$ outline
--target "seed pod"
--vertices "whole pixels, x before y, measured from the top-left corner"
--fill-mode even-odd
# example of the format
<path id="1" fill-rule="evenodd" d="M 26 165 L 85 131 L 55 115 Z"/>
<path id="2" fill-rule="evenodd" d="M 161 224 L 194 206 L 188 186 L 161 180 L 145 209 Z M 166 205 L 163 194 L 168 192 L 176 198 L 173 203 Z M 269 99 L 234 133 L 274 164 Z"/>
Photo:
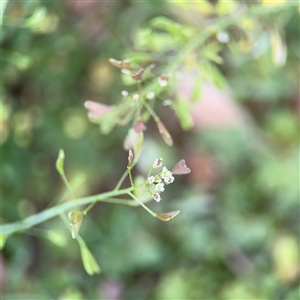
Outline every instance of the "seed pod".
<path id="1" fill-rule="evenodd" d="M 184 159 L 180 160 L 173 168 L 172 171 L 171 171 L 173 175 L 179 175 L 188 174 L 192 171 L 191 170 L 190 168 L 186 166 L 186 163 Z"/>
<path id="2" fill-rule="evenodd" d="M 166 213 L 161 214 L 157 214 L 156 217 L 157 218 L 163 221 L 168 221 L 172 219 L 180 213 L 180 211 L 178 210 L 176 211 L 174 211 Z"/>
<path id="3" fill-rule="evenodd" d="M 156 120 L 157 127 L 166 144 L 170 146 L 174 145 L 173 144 L 173 140 L 169 132 L 166 128 L 164 124 L 159 120 L 157 122 Z"/>
<path id="4" fill-rule="evenodd" d="M 125 60 L 121 61 L 111 58 L 110 57 L 109 62 L 116 67 L 120 68 L 121 69 L 130 70 L 130 62 L 129 60 Z"/>

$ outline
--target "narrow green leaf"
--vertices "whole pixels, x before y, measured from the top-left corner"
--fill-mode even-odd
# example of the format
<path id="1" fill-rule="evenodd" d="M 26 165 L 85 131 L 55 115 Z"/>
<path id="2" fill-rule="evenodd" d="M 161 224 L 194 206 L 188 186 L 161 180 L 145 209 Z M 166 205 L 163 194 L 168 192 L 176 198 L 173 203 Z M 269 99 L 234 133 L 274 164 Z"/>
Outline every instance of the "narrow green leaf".
<path id="1" fill-rule="evenodd" d="M 192 128 L 194 124 L 193 120 L 191 116 L 191 110 L 192 112 L 191 104 L 186 100 L 179 96 L 178 95 L 177 100 L 175 106 L 175 112 L 180 121 L 181 125 L 181 126 L 184 130 L 188 130 Z"/>

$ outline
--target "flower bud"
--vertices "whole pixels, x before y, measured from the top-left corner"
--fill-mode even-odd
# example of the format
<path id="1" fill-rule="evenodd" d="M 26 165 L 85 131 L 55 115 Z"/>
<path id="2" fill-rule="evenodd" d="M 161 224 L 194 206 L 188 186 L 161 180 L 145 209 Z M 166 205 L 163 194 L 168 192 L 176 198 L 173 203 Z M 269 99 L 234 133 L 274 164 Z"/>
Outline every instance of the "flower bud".
<path id="1" fill-rule="evenodd" d="M 138 95 L 140 94 L 134 94 L 133 96 L 133 100 L 138 101 L 140 96 Z"/>
<path id="2" fill-rule="evenodd" d="M 154 163 L 152 165 L 153 168 L 158 168 L 162 166 L 163 160 L 162 158 L 158 158 L 160 159 L 155 159 Z"/>
<path id="3" fill-rule="evenodd" d="M 163 74 L 159 76 L 158 81 L 159 85 L 162 87 L 164 87 L 168 84 L 169 76 L 165 74 Z"/>
<path id="4" fill-rule="evenodd" d="M 141 81 L 143 78 L 144 68 L 141 68 L 138 72 L 132 75 L 132 78 L 137 81 Z"/>
<path id="5" fill-rule="evenodd" d="M 128 91 L 127 90 L 123 90 L 121 93 L 121 94 L 124 98 L 128 96 Z"/>
<path id="6" fill-rule="evenodd" d="M 152 196 L 153 198 L 156 202 L 160 202 L 162 199 L 159 193 L 154 193 Z"/>
<path id="7" fill-rule="evenodd" d="M 111 110 L 111 107 L 106 105 L 89 100 L 88 100 L 84 102 L 84 104 L 85 108 L 89 110 L 88 115 L 89 118 L 99 118 Z"/>
<path id="8" fill-rule="evenodd" d="M 56 163 L 56 168 L 58 172 L 62 175 L 64 174 L 64 162 L 65 156 L 64 151 L 65 150 L 61 149 L 59 151 L 58 157 Z"/>
<path id="9" fill-rule="evenodd" d="M 153 91 L 152 92 L 148 92 L 146 96 L 146 97 L 148 100 L 152 100 L 154 98 L 155 94 Z"/>
<path id="10" fill-rule="evenodd" d="M 125 150 L 133 149 L 134 154 L 134 158 L 136 161 L 138 160 L 141 153 L 142 148 L 143 144 L 144 138 L 143 132 L 137 132 L 132 128 L 131 128 L 128 133 L 124 141 L 124 145 L 123 146 Z"/>
<path id="11" fill-rule="evenodd" d="M 134 157 L 132 149 L 129 149 L 128 160 L 128 166 L 126 166 L 130 168 L 132 164 Z"/>
<path id="12" fill-rule="evenodd" d="M 159 119 L 157 122 L 156 120 L 157 127 L 166 144 L 170 146 L 174 145 L 173 144 L 173 140 L 169 132 L 164 125 Z"/>
<path id="13" fill-rule="evenodd" d="M 134 126 L 135 127 L 133 127 L 136 132 L 138 132 L 145 131 L 147 128 L 145 124 L 140 120 L 138 120 Z"/>

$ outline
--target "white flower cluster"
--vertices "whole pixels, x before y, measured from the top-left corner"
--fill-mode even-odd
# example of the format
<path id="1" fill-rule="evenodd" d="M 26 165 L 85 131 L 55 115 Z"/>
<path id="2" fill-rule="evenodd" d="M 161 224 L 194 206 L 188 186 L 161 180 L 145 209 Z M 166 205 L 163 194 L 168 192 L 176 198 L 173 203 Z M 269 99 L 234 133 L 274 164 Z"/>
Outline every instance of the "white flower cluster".
<path id="1" fill-rule="evenodd" d="M 149 175 L 148 179 L 147 179 L 150 186 L 155 189 L 156 192 L 152 194 L 154 200 L 158 202 L 162 200 L 160 195 L 159 192 L 163 192 L 165 189 L 165 185 L 168 185 L 173 182 L 175 178 L 173 176 L 171 171 L 170 171 L 165 167 L 163 167 L 161 172 L 159 174 L 152 176 Z M 153 169 L 158 168 L 162 166 L 162 158 L 160 158 L 155 160 L 152 166 Z"/>

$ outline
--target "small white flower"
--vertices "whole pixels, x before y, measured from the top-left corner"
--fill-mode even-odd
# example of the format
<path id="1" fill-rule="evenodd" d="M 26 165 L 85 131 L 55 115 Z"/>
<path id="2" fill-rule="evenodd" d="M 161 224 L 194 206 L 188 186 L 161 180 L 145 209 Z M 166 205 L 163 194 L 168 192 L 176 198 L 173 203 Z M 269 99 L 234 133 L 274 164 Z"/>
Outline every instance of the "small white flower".
<path id="1" fill-rule="evenodd" d="M 156 193 L 155 192 L 152 196 L 155 201 L 160 202 L 162 199 L 160 195 L 161 194 Z"/>
<path id="2" fill-rule="evenodd" d="M 168 177 L 164 178 L 165 183 L 168 184 L 172 183 L 175 179 L 173 176 Z"/>
<path id="3" fill-rule="evenodd" d="M 217 38 L 219 42 L 224 43 L 228 43 L 230 38 L 229 37 L 228 33 L 224 31 L 219 32 L 217 34 Z"/>
<path id="4" fill-rule="evenodd" d="M 163 159 L 161 158 L 157 159 L 155 159 L 154 163 L 152 165 L 153 168 L 158 168 L 162 166 L 162 163 Z"/>
<path id="5" fill-rule="evenodd" d="M 158 175 L 155 176 L 155 181 L 153 182 L 157 183 L 161 183 L 162 181 L 161 177 Z"/>
<path id="6" fill-rule="evenodd" d="M 121 94 L 123 97 L 127 97 L 128 95 L 128 91 L 124 90 L 121 92 Z"/>
<path id="7" fill-rule="evenodd" d="M 163 183 L 157 183 L 155 186 L 155 190 L 161 192 L 163 192 L 165 190 L 164 185 Z"/>
<path id="8" fill-rule="evenodd" d="M 154 176 L 150 176 L 149 178 L 148 176 L 148 182 L 151 184 L 153 184 L 155 180 L 155 177 Z"/>
<path id="9" fill-rule="evenodd" d="M 172 176 L 172 172 L 170 171 L 165 167 L 163 167 L 161 174 L 161 176 L 163 179 L 168 178 Z"/>
<path id="10" fill-rule="evenodd" d="M 138 101 L 139 99 L 139 94 L 134 94 L 133 96 L 133 100 Z"/>
<path id="11" fill-rule="evenodd" d="M 148 92 L 146 96 L 147 99 L 150 100 L 154 98 L 155 94 L 154 92 Z"/>
<path id="12" fill-rule="evenodd" d="M 166 85 L 168 84 L 167 80 L 158 79 L 159 85 L 162 87 L 168 86 Z"/>
<path id="13" fill-rule="evenodd" d="M 165 167 L 163 167 L 162 172 L 161 171 L 160 175 L 163 179 L 165 183 L 169 184 L 173 182 L 174 181 L 174 177 L 172 176 L 172 172 L 170 171 Z"/>

